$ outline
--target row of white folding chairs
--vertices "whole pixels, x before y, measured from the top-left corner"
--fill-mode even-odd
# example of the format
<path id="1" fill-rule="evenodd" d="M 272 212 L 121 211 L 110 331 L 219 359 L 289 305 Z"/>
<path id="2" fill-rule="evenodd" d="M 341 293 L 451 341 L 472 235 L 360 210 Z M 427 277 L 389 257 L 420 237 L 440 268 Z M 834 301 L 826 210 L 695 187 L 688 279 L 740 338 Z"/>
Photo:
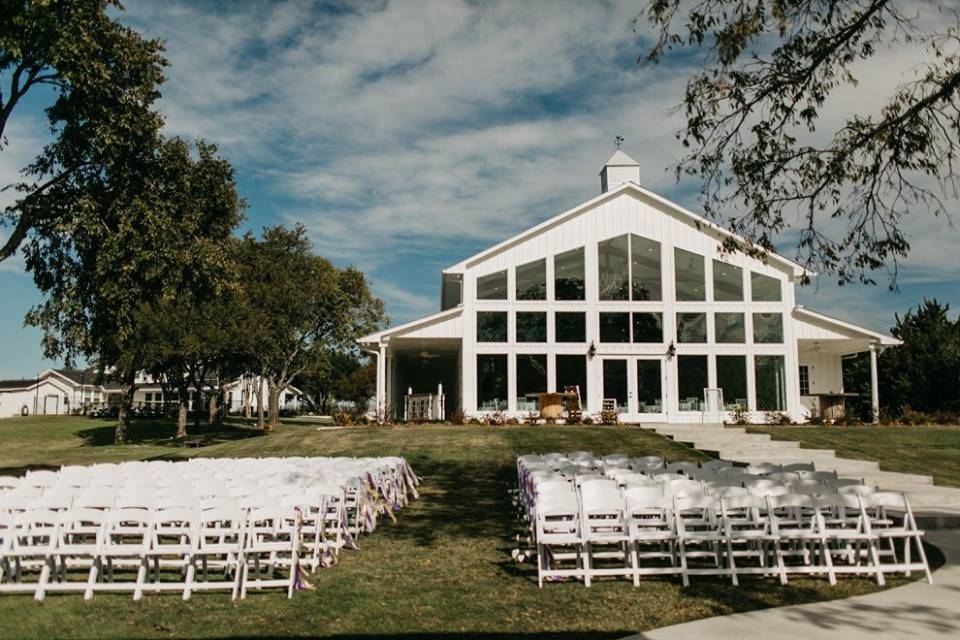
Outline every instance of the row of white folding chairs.
<path id="1" fill-rule="evenodd" d="M 576 490 L 559 488 L 540 497 L 535 522 L 539 581 L 574 576 L 589 585 L 593 578 L 603 576 L 628 576 L 637 584 L 641 575 L 677 575 L 688 585 L 690 575 L 727 575 L 735 585 L 744 574 L 775 575 L 785 584 L 788 574 L 826 575 L 832 584 L 840 574 L 872 575 L 882 585 L 886 573 L 921 570 L 932 580 L 922 544 L 923 531 L 918 530 L 909 503 L 902 494 L 884 493 L 822 496 L 800 495 L 665 496 L 652 489 L 637 488 L 621 493 L 612 485 L 593 481 Z M 900 525 L 886 515 L 887 507 L 905 513 Z M 788 559 L 798 559 L 800 564 L 788 564 Z M 894 548 L 898 539 L 903 549 Z"/>
<path id="2" fill-rule="evenodd" d="M 312 501 L 288 501 L 284 504 L 247 509 L 223 508 L 206 510 L 184 509 L 145 510 L 141 509 L 98 510 L 94 509 L 40 510 L 0 514 L 0 593 L 32 593 L 40 601 L 50 592 L 83 592 L 87 600 L 96 592 L 128 591 L 138 601 L 145 592 L 179 591 L 186 600 L 196 590 L 229 590 L 234 598 L 244 598 L 249 588 L 285 587 L 290 598 L 305 565 L 315 571 L 332 550 L 322 530 L 323 506 L 311 507 Z M 75 571 L 86 572 L 86 580 L 78 580 Z"/>

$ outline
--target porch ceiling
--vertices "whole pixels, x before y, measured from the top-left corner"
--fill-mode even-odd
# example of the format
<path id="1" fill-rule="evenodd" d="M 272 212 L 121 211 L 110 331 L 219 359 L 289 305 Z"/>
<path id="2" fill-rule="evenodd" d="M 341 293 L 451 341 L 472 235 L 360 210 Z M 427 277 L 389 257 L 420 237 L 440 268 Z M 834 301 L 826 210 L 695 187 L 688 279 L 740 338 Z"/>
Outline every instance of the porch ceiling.
<path id="1" fill-rule="evenodd" d="M 869 350 L 872 340 L 865 338 L 850 338 L 848 339 L 798 339 L 798 353 L 802 354 L 817 353 L 824 353 L 844 355 L 864 352 Z"/>
<path id="2" fill-rule="evenodd" d="M 458 338 L 392 338 L 388 344 L 388 348 L 393 354 L 402 355 L 415 355 L 421 352 L 425 352 L 437 354 L 455 354 L 460 351 L 462 340 Z"/>

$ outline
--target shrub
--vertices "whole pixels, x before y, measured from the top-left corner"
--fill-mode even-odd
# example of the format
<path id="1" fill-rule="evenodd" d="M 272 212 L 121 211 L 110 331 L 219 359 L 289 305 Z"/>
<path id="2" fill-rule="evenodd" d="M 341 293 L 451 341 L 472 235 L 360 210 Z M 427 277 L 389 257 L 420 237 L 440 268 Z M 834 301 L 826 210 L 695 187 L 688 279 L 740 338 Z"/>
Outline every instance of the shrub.
<path id="1" fill-rule="evenodd" d="M 596 423 L 604 425 L 616 425 L 619 421 L 619 413 L 615 410 L 606 410 L 600 412 L 595 418 Z"/>
<path id="2" fill-rule="evenodd" d="M 737 405 L 729 414 L 730 419 L 728 424 L 739 425 L 745 425 L 749 423 L 749 411 L 741 405 Z"/>
<path id="3" fill-rule="evenodd" d="M 535 411 L 530 411 L 525 414 L 523 420 L 523 424 L 531 425 L 535 425 L 539 424 L 540 417 L 539 412 Z"/>
<path id="4" fill-rule="evenodd" d="M 470 419 L 468 415 L 461 409 L 457 409 L 450 414 L 450 422 L 455 425 L 463 425 L 468 424 Z"/>
<path id="5" fill-rule="evenodd" d="M 501 426 L 505 424 L 506 420 L 505 414 L 501 411 L 496 411 L 487 415 L 485 421 L 487 426 Z"/>
<path id="6" fill-rule="evenodd" d="M 349 412 L 345 411 L 337 411 L 331 416 L 334 423 L 335 424 L 343 426 L 353 426 L 353 421 L 352 416 Z"/>
<path id="7" fill-rule="evenodd" d="M 594 420 L 591 416 L 587 416 L 582 419 L 582 424 L 585 425 L 592 425 L 594 424 Z"/>
<path id="8" fill-rule="evenodd" d="M 819 410 L 815 409 L 810 409 L 807 418 L 807 424 L 814 426 L 821 426 L 826 424 L 826 422 Z"/>
<path id="9" fill-rule="evenodd" d="M 764 424 L 784 426 L 792 424 L 792 421 L 787 414 L 779 411 L 766 411 L 764 414 Z"/>

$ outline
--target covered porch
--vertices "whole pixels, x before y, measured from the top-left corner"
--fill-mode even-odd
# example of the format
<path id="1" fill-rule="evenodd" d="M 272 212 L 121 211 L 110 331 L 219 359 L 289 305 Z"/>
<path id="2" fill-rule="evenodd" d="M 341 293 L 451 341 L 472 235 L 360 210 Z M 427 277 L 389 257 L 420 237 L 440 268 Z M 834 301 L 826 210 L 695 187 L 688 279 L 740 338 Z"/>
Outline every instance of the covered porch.
<path id="1" fill-rule="evenodd" d="M 378 420 L 445 420 L 462 407 L 462 383 L 460 378 L 462 351 L 461 307 L 452 309 L 361 338 L 358 342 L 365 351 L 375 357 L 377 364 L 376 412 Z"/>
<path id="2" fill-rule="evenodd" d="M 843 375 L 843 358 L 861 353 L 869 353 L 870 363 L 870 405 L 873 422 L 879 421 L 878 354 L 882 349 L 901 344 L 899 340 L 847 322 L 799 306 L 794 310 L 795 334 L 797 338 L 799 391 L 801 404 L 809 416 L 816 414 L 826 419 L 833 419 L 845 414 L 848 401 L 860 395 L 845 389 Z"/>

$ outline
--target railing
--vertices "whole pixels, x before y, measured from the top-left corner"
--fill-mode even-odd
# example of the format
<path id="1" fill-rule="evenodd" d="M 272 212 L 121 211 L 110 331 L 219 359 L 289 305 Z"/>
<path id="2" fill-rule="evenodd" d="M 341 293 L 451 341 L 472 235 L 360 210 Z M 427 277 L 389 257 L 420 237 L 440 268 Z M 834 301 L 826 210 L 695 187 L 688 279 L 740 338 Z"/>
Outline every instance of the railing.
<path id="1" fill-rule="evenodd" d="M 445 416 L 445 394 L 440 393 L 414 394 L 410 393 L 404 397 L 404 420 L 408 421 L 429 420 L 442 420 Z"/>

